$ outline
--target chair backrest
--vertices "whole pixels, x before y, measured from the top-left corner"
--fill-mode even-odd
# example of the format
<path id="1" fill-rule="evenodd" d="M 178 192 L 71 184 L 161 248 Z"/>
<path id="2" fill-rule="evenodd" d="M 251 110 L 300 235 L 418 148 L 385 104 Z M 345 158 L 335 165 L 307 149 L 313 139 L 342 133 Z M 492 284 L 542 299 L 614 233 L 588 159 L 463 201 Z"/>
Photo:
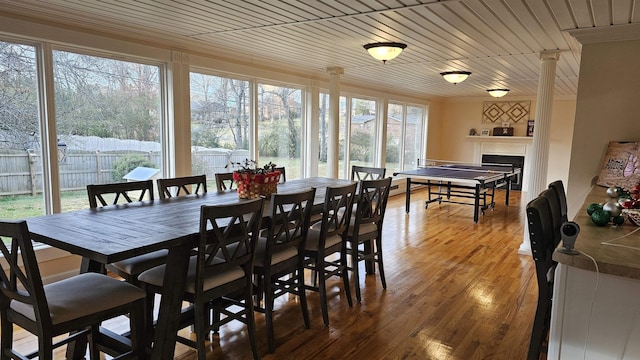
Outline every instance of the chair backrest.
<path id="1" fill-rule="evenodd" d="M 309 190 L 301 192 L 282 194 L 272 194 L 270 204 L 270 217 L 271 221 L 267 230 L 267 245 L 265 251 L 264 265 L 270 263 L 273 253 L 289 247 L 295 247 L 300 254 L 304 251 L 307 235 L 310 225 L 311 213 L 316 190 L 312 188 Z"/>
<path id="2" fill-rule="evenodd" d="M 539 196 L 527 204 L 526 210 L 530 243 L 531 243 L 532 255 L 537 267 L 541 264 L 551 268 L 552 265 L 551 255 L 555 249 L 554 240 L 554 234 L 552 214 L 548 199 L 542 196 Z"/>
<path id="3" fill-rule="evenodd" d="M 207 192 L 206 175 L 197 175 L 193 176 L 179 177 L 174 178 L 158 179 L 157 182 L 158 191 L 161 199 L 168 198 L 181 195 L 181 191 L 185 195 L 191 194 L 189 188 L 191 188 L 194 194 L 202 194 Z M 192 187 L 195 186 L 195 189 Z"/>
<path id="4" fill-rule="evenodd" d="M 279 183 L 283 183 L 286 182 L 286 172 L 285 167 L 277 167 L 273 169 L 280 172 L 280 174 Z"/>
<path id="5" fill-rule="evenodd" d="M 355 196 L 356 198 L 356 190 L 357 182 L 349 185 L 336 187 L 327 187 L 323 207 L 318 249 L 324 248 L 325 240 L 329 237 L 337 235 L 341 236 L 345 238 L 348 229 Z"/>
<path id="6" fill-rule="evenodd" d="M 230 189 L 234 189 L 236 188 L 235 183 L 233 180 L 233 172 L 229 172 L 227 173 L 216 173 L 215 176 L 217 191 L 222 191 Z"/>
<path id="7" fill-rule="evenodd" d="M 375 223 L 379 232 L 381 230 L 392 180 L 391 177 L 375 180 L 364 180 L 359 183 L 359 190 L 356 209 L 355 220 L 353 225 L 354 233 L 358 233 L 361 224 Z"/>
<path id="8" fill-rule="evenodd" d="M 122 198 L 128 203 L 135 201 L 142 201 L 148 193 L 148 200 L 154 200 L 153 184 L 152 180 L 148 180 L 144 181 L 139 181 L 97 185 L 93 184 L 87 185 L 87 193 L 89 198 L 90 208 L 97 208 L 98 206 L 117 205 Z M 105 195 L 113 195 L 113 201 L 105 201 Z M 99 200 L 100 205 L 97 204 Z"/>
<path id="9" fill-rule="evenodd" d="M 548 203 L 552 222 L 553 244 L 554 248 L 560 243 L 561 239 L 561 229 L 563 222 L 563 217 L 561 211 L 561 207 L 557 196 L 554 190 L 549 188 L 550 189 L 543 190 L 538 197 L 542 197 L 546 198 Z"/>
<path id="10" fill-rule="evenodd" d="M 18 222 L 0 222 L 0 250 L 9 268 L 5 268 L 0 261 L 0 309 L 4 310 L 8 308 L 11 301 L 16 301 L 27 304 L 33 307 L 36 323 L 42 328 L 51 327 L 51 320 L 36 257 L 27 225 L 25 221 Z"/>
<path id="11" fill-rule="evenodd" d="M 263 210 L 263 198 L 250 201 L 223 205 L 202 206 L 200 217 L 200 240 L 198 246 L 196 274 L 196 292 L 201 291 L 204 287 L 205 274 L 221 272 L 241 266 L 245 271 L 245 275 L 251 276 L 254 255 L 261 225 Z"/>
<path id="12" fill-rule="evenodd" d="M 560 205 L 562 220 L 563 223 L 568 221 L 568 217 L 567 212 L 568 211 L 566 194 L 564 186 L 562 180 L 557 180 L 549 184 L 550 189 L 554 190 L 556 196 Z"/>
<path id="13" fill-rule="evenodd" d="M 381 179 L 385 177 L 386 168 L 382 168 L 359 166 L 353 165 L 351 173 L 351 180 L 357 181 L 368 180 L 376 180 Z"/>

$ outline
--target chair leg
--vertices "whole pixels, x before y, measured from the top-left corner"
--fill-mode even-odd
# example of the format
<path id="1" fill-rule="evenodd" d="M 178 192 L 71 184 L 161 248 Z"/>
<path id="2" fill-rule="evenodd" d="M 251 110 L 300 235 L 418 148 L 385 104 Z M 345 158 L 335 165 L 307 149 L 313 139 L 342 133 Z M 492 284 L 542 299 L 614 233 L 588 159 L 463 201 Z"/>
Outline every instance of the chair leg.
<path id="1" fill-rule="evenodd" d="M 546 337 L 546 333 L 549 327 L 546 324 L 546 319 L 548 310 L 547 302 L 543 299 L 539 299 L 533 323 L 530 343 L 527 358 L 527 360 L 538 360 L 540 356 L 542 345 Z"/>
<path id="2" fill-rule="evenodd" d="M 340 271 L 342 276 L 346 296 L 348 301 L 349 307 L 353 307 L 353 302 L 352 300 L 349 279 L 347 265 L 347 257 L 346 246 L 344 246 L 340 252 L 341 263 L 341 267 Z M 357 260 L 356 263 L 357 265 Z"/>
<path id="3" fill-rule="evenodd" d="M 304 280 L 304 268 L 303 264 L 299 264 L 296 276 L 298 277 L 297 284 L 297 289 L 301 307 L 305 328 L 308 329 L 310 328 L 310 320 L 309 316 L 308 309 L 306 294 Z"/>
<path id="4" fill-rule="evenodd" d="M 38 344 L 39 348 L 38 357 L 41 360 L 53 360 L 53 339 L 50 333 L 45 334 L 41 334 L 38 338 Z"/>
<path id="5" fill-rule="evenodd" d="M 256 360 L 260 359 L 260 355 L 258 349 L 258 344 L 256 330 L 256 326 L 253 306 L 252 299 L 252 286 L 249 282 L 245 291 L 245 304 L 246 308 L 245 310 L 246 322 L 248 330 L 250 343 L 253 354 L 254 359 Z"/>
<path id="6" fill-rule="evenodd" d="M 13 327 L 11 323 L 6 320 L 6 316 L 2 313 L 0 322 L 2 331 L 1 330 L 0 343 L 0 360 L 8 360 L 10 359 L 6 352 L 10 351 L 13 347 Z"/>
<path id="7" fill-rule="evenodd" d="M 361 302 L 361 294 L 359 272 L 359 264 L 358 257 L 359 259 L 358 248 L 358 244 L 354 241 L 351 245 L 351 260 L 352 264 L 351 266 L 353 274 L 356 298 L 359 303 Z"/>
<path id="8" fill-rule="evenodd" d="M 275 341 L 273 319 L 274 298 L 272 284 L 272 279 L 268 279 L 268 281 L 264 281 L 264 298 L 265 320 L 265 325 L 267 333 L 268 344 L 269 352 L 272 353 L 275 351 Z"/>
<path id="9" fill-rule="evenodd" d="M 329 325 L 328 309 L 327 302 L 326 284 L 325 277 L 325 270 L 324 258 L 320 258 L 320 255 L 316 261 L 316 267 L 317 271 L 316 272 L 318 279 L 319 292 L 320 296 L 320 301 L 324 325 L 327 326 Z"/>
<path id="10" fill-rule="evenodd" d="M 146 337 L 147 334 L 145 330 L 145 316 L 146 311 L 145 306 L 145 300 L 136 301 L 133 305 L 129 315 L 131 335 L 131 342 L 133 354 L 139 359 L 145 359 L 146 347 L 148 343 Z"/>
<path id="11" fill-rule="evenodd" d="M 196 344 L 197 356 L 198 360 L 206 360 L 205 340 L 208 334 L 207 330 L 208 326 L 205 326 L 205 321 L 208 322 L 208 312 L 204 310 L 206 308 L 205 304 L 197 300 L 194 306 L 194 326 L 196 334 Z"/>
<path id="12" fill-rule="evenodd" d="M 90 359 L 95 360 L 101 359 L 100 358 L 99 349 L 97 344 L 100 340 L 99 326 L 97 325 L 92 325 L 91 328 L 90 332 L 88 336 L 88 340 Z"/>
<path id="13" fill-rule="evenodd" d="M 377 262 L 381 280 L 383 286 L 383 290 L 387 288 L 383 262 L 382 245 L 381 236 L 376 237 L 375 253 L 376 251 L 376 258 L 375 262 Z"/>

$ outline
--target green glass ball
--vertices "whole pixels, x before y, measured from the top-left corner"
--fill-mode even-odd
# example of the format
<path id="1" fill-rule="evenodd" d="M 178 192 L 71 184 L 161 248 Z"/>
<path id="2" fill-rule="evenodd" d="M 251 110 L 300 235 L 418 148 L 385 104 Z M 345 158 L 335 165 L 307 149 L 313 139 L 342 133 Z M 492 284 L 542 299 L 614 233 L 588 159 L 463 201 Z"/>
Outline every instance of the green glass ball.
<path id="1" fill-rule="evenodd" d="M 591 218 L 593 223 L 598 226 L 604 226 L 608 224 L 611 218 L 611 214 L 607 211 L 601 210 L 596 210 L 591 214 Z"/>
<path id="2" fill-rule="evenodd" d="M 625 221 L 625 217 L 621 215 L 617 216 L 612 217 L 612 221 L 614 225 L 622 225 Z"/>
<path id="3" fill-rule="evenodd" d="M 602 210 L 602 205 L 598 203 L 593 203 L 589 205 L 588 204 L 587 211 L 588 215 L 592 215 L 594 211 L 598 210 Z"/>

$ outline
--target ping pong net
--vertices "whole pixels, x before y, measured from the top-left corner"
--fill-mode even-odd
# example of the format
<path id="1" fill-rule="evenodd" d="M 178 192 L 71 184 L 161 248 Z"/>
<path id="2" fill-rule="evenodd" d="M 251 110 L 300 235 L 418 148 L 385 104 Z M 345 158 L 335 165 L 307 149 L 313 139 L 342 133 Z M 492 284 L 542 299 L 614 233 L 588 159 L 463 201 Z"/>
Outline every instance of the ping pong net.
<path id="1" fill-rule="evenodd" d="M 455 161 L 429 159 L 417 159 L 418 168 L 438 168 L 450 170 L 470 171 L 487 172 L 488 170 L 509 172 L 517 167 L 515 165 L 506 163 L 474 163 Z"/>

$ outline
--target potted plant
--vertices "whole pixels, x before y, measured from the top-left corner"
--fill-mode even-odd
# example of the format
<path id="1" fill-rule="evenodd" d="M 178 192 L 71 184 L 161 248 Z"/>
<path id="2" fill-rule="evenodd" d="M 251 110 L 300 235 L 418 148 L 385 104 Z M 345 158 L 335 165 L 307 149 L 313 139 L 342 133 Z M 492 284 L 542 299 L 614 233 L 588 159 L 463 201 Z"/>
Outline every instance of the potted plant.
<path id="1" fill-rule="evenodd" d="M 280 172 L 275 170 L 276 164 L 270 162 L 260 168 L 255 160 L 244 159 L 244 162 L 230 163 L 232 167 L 236 168 L 233 173 L 233 179 L 237 186 L 237 190 L 239 198 L 246 199 L 250 199 L 257 198 L 261 196 L 269 196 L 273 193 L 277 193 L 277 186 L 280 176 Z"/>

